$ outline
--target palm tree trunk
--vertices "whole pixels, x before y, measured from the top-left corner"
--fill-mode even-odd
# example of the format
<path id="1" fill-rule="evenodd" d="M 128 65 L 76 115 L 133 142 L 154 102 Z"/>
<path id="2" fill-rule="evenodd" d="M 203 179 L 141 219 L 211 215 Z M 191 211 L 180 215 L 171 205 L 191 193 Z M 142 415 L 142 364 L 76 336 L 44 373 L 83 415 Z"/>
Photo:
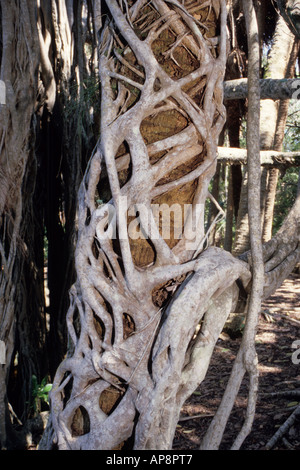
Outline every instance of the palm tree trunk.
<path id="1" fill-rule="evenodd" d="M 277 186 L 279 175 L 279 169 L 273 168 L 268 170 L 268 182 L 264 212 L 263 235 L 263 241 L 265 242 L 271 239 L 272 235 L 273 217 Z M 282 149 L 285 128 L 289 105 L 289 100 L 281 100 L 279 104 L 275 135 L 273 149 L 276 151 L 281 151 Z M 294 41 L 293 46 L 286 73 L 287 78 L 293 76 L 299 49 L 299 41 Z"/>
<path id="2" fill-rule="evenodd" d="M 226 225 L 225 230 L 224 249 L 227 251 L 231 252 L 232 248 L 233 225 L 234 210 L 233 189 L 233 181 L 231 167 L 229 167 L 228 176 L 227 202 L 226 207 Z"/>
<path id="3" fill-rule="evenodd" d="M 239 204 L 238 215 L 236 225 L 236 231 L 233 249 L 233 255 L 237 256 L 243 253 L 248 250 L 250 246 L 249 235 L 248 209 L 248 190 L 247 192 L 248 184 L 248 176 L 247 167 L 245 167 L 244 172 L 241 191 Z"/>
<path id="4" fill-rule="evenodd" d="M 295 40 L 281 16 L 279 16 L 277 22 L 272 46 L 265 75 L 265 78 L 284 78 L 290 75 L 289 64 L 293 46 Z M 262 209 L 263 239 L 268 240 L 270 236 L 273 218 L 273 212 L 278 174 L 278 170 L 268 170 L 262 170 L 262 199 L 265 203 Z M 281 122 L 278 117 L 279 107 L 279 102 L 272 100 L 263 100 L 261 104 L 261 122 L 260 129 L 261 141 L 260 145 L 262 150 L 270 150 L 274 148 L 277 125 Z M 244 249 L 249 249 L 249 234 L 247 209 L 246 194 L 246 188 L 241 193 L 241 199 L 234 248 L 235 255 L 241 254 Z M 284 127 L 280 125 L 281 132 L 284 132 Z M 243 185 L 247 184 L 245 180 Z"/>

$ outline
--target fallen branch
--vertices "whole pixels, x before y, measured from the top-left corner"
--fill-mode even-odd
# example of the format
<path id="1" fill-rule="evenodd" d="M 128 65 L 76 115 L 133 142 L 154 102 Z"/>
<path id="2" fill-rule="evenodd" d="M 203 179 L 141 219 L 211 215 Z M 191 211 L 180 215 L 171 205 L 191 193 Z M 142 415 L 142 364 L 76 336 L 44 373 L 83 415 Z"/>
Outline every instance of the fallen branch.
<path id="1" fill-rule="evenodd" d="M 210 417 L 214 416 L 214 414 L 212 413 L 203 413 L 205 414 L 200 414 L 189 416 L 180 417 L 179 419 L 179 423 L 180 422 L 186 421 L 194 419 Z"/>
<path id="2" fill-rule="evenodd" d="M 286 166 L 300 166 L 300 152 L 279 152 L 270 150 L 272 151 L 260 151 L 260 164 L 263 166 L 267 166 L 279 167 L 283 165 Z M 218 147 L 218 161 L 231 164 L 247 164 L 247 149 L 233 148 L 222 147 Z"/>
<path id="3" fill-rule="evenodd" d="M 287 396 L 292 397 L 299 397 L 300 395 L 300 390 L 287 390 L 283 391 L 279 391 L 275 392 L 263 393 L 262 396 L 269 396 L 278 397 L 283 396 L 283 397 Z"/>
<path id="4" fill-rule="evenodd" d="M 260 85 L 261 99 L 269 99 L 273 100 L 286 99 L 300 99 L 300 79 L 260 79 Z M 248 92 L 248 78 L 243 78 L 241 79 L 232 80 L 224 82 L 224 100 L 231 100 L 246 99 Z"/>
<path id="5" fill-rule="evenodd" d="M 286 315 L 278 313 L 271 313 L 271 316 L 277 316 L 283 320 L 286 321 L 288 321 L 298 326 L 300 326 L 300 321 L 293 318 L 291 318 Z"/>
<path id="6" fill-rule="evenodd" d="M 271 450 L 274 446 L 284 435 L 291 427 L 294 423 L 296 419 L 300 414 L 300 406 L 299 404 L 295 410 L 284 423 L 277 431 L 274 435 L 268 442 L 265 447 L 266 450 Z"/>
<path id="7" fill-rule="evenodd" d="M 290 450 L 295 450 L 294 446 L 293 446 L 288 442 L 286 438 L 283 437 L 282 440 L 283 444 Z"/>
<path id="8" fill-rule="evenodd" d="M 279 152 L 271 150 L 267 151 L 260 151 L 261 165 L 262 166 L 282 167 L 283 166 L 287 167 L 291 166 L 296 167 L 300 166 L 300 152 Z M 154 144 L 149 144 L 147 147 L 147 151 L 150 156 L 159 151 L 167 149 L 174 145 L 179 145 L 185 142 L 187 138 L 190 138 L 190 144 L 191 148 L 195 140 L 195 134 L 190 125 L 189 127 L 177 135 L 164 139 L 164 141 L 159 141 Z M 219 163 L 238 164 L 247 165 L 247 150 L 245 149 L 228 147 L 218 147 L 217 152 L 217 158 Z M 118 172 L 129 168 L 130 164 L 130 154 L 127 153 L 116 159 L 116 165 Z M 104 169 L 102 177 L 107 177 L 106 169 Z M 183 158 L 181 154 L 177 158 Z M 161 162 L 159 167 L 163 169 Z M 202 152 L 199 148 L 199 154 Z"/>

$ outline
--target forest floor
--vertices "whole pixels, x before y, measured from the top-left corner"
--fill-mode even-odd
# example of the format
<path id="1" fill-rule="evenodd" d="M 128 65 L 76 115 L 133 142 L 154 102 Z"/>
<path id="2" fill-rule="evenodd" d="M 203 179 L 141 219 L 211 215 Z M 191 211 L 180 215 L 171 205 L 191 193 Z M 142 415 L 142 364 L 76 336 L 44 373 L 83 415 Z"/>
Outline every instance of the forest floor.
<path id="1" fill-rule="evenodd" d="M 252 430 L 242 446 L 241 450 L 265 450 L 266 445 L 276 432 L 286 421 L 300 403 L 300 274 L 292 274 L 262 306 L 262 311 L 267 315 L 261 314 L 256 341 L 256 348 L 259 364 L 259 391 L 255 418 Z M 199 388 L 193 394 L 183 407 L 181 419 L 178 424 L 173 445 L 174 450 L 185 449 L 195 450 L 199 449 L 202 438 L 219 404 L 226 386 L 232 367 L 233 362 L 241 340 L 241 335 L 234 340 L 223 332 L 217 343 L 215 353 L 206 377 Z M 230 449 L 232 444 L 240 429 L 246 412 L 248 384 L 246 376 L 242 383 L 239 395 L 227 426 L 220 449 Z M 291 449 L 300 450 L 300 417 L 298 413 L 298 418 L 281 439 L 273 446 L 271 450 L 280 450 Z M 298 340 L 298 345 L 292 343 Z"/>
<path id="2" fill-rule="evenodd" d="M 276 432 L 286 421 L 300 403 L 300 274 L 292 274 L 275 293 L 263 304 L 256 339 L 256 348 L 259 364 L 259 391 L 255 417 L 252 430 L 242 446 L 241 450 L 265 450 L 266 445 Z M 212 360 L 206 378 L 182 408 L 181 419 L 178 423 L 172 450 L 198 450 L 203 436 L 220 402 L 230 374 L 235 356 L 240 344 L 242 333 L 234 339 L 227 334 L 223 332 L 218 340 Z M 248 380 L 246 376 L 242 383 L 239 395 L 224 434 L 220 450 L 226 450 L 230 448 L 242 425 L 245 415 L 247 403 Z M 300 450 L 300 417 L 298 413 L 298 418 L 279 441 L 273 446 L 271 450 Z M 29 445 L 29 450 L 36 450 L 36 444 Z M 292 343 L 298 340 L 298 345 Z"/>

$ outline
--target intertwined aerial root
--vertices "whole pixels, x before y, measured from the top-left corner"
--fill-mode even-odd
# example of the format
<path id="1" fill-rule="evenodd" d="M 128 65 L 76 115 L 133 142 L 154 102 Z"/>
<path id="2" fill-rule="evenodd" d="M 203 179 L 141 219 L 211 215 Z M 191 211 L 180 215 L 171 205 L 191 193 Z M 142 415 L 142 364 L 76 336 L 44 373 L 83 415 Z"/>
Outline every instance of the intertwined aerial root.
<path id="1" fill-rule="evenodd" d="M 204 204 L 209 195 L 208 184 L 215 171 L 218 140 L 225 118 L 223 102 L 223 78 L 226 60 L 226 1 L 135 0 L 110 0 L 105 11 L 99 50 L 99 69 L 101 84 L 101 136 L 80 187 L 76 257 L 77 279 L 71 290 L 67 322 L 71 344 L 69 353 L 57 371 L 51 395 L 52 424 L 59 449 L 113 449 L 117 448 L 152 449 L 167 449 L 171 447 L 181 405 L 204 378 L 215 344 L 229 313 L 234 309 L 238 294 L 236 279 L 241 278 L 246 285 L 249 279 L 248 264 L 217 248 L 204 249 L 207 237 L 204 228 Z M 178 239 L 164 237 L 161 224 L 155 216 L 153 207 L 158 203 L 190 205 L 191 210 L 183 220 L 182 234 Z M 138 239 L 133 237 L 129 214 L 137 219 L 136 232 L 144 235 Z M 161 302 L 157 300 L 165 285 L 168 294 Z M 192 238 L 186 227 L 194 228 Z"/>

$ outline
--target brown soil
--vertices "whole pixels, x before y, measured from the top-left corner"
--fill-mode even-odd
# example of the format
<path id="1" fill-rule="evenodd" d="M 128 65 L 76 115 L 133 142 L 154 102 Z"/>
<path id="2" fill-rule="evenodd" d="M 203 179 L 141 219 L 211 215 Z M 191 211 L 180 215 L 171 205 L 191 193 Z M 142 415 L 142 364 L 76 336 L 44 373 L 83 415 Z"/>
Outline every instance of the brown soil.
<path id="1" fill-rule="evenodd" d="M 300 345 L 296 349 L 292 347 L 293 342 L 300 339 L 300 274 L 292 274 L 268 301 L 263 304 L 256 341 L 256 346 L 259 362 L 259 392 L 255 418 L 252 431 L 243 443 L 242 450 L 264 450 L 267 443 L 300 403 L 300 364 L 293 364 L 292 355 L 300 361 Z M 220 402 L 230 374 L 235 355 L 240 343 L 240 338 L 232 339 L 227 335 L 223 333 L 218 341 L 211 365 L 205 380 L 186 403 L 182 410 L 182 417 L 200 416 L 179 422 L 174 441 L 174 449 L 199 449 L 201 440 Z M 242 425 L 245 414 L 247 401 L 247 377 L 245 377 L 234 409 L 226 429 L 220 449 L 229 449 Z M 300 421 L 299 416 L 295 423 L 275 445 L 272 450 L 296 449 L 300 451 Z M 298 391 L 298 396 L 293 396 L 292 391 Z M 283 395 L 278 395 L 278 392 L 287 392 Z"/>

